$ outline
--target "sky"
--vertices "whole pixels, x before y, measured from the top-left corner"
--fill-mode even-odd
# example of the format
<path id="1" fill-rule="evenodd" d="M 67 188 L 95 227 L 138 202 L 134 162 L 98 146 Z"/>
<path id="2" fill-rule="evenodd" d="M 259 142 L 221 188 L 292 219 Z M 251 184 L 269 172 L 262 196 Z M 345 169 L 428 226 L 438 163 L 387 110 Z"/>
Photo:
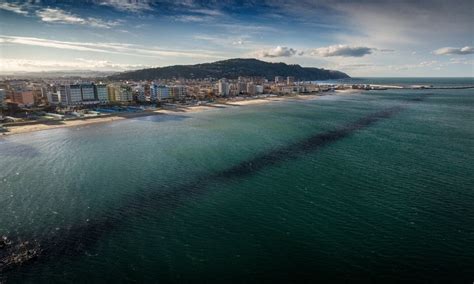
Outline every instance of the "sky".
<path id="1" fill-rule="evenodd" d="M 181 64 L 192 64 L 217 61 L 232 58 L 256 58 L 261 60 L 344 71 L 354 77 L 474 77 L 474 0 L 431 0 L 427 1 L 409 0 L 320 0 L 213 0 L 204 1 L 190 0 L 126 0 L 12 1 L 0 0 L 0 73 L 70 70 L 120 71 Z"/>

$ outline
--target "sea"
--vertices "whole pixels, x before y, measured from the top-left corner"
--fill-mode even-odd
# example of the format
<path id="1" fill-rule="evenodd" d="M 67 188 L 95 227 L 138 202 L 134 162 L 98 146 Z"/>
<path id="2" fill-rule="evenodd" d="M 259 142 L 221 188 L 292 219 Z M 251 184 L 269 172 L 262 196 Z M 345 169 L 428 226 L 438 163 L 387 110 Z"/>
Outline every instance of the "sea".
<path id="1" fill-rule="evenodd" d="M 22 264 L 0 270 L 0 283 L 184 283 L 219 283 L 370 282 L 471 283 L 474 279 L 474 89 L 404 89 L 328 94 L 307 100 L 292 99 L 257 105 L 216 107 L 209 111 L 132 118 L 115 122 L 64 128 L 0 137 L 0 236 L 5 236 L 15 246 L 26 242 L 40 252 L 37 257 Z M 456 86 L 474 85 L 474 78 L 360 78 L 352 81 L 366 84 Z"/>

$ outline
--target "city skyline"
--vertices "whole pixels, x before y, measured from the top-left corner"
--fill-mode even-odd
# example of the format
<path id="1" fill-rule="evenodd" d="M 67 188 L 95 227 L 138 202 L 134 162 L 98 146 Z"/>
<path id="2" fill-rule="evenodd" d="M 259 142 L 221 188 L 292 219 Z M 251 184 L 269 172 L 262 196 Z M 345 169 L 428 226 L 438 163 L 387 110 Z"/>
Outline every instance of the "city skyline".
<path id="1" fill-rule="evenodd" d="M 0 31 L 0 73 L 69 70 L 120 71 L 180 64 L 192 64 L 216 61 L 231 58 L 255 58 L 267 61 L 338 70 L 353 76 L 474 76 L 474 32 L 472 16 L 474 5 L 469 1 L 458 1 L 454 4 L 441 1 L 405 1 L 390 2 L 356 1 L 142 1 L 64 1 L 0 1 L 1 26 Z"/>

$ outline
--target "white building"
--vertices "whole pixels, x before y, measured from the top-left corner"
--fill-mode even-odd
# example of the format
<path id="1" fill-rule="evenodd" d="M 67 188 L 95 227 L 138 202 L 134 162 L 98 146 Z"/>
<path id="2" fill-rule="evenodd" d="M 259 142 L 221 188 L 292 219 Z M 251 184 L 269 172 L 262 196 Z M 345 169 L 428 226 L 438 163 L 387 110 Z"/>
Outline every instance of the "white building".
<path id="1" fill-rule="evenodd" d="M 229 85 L 226 81 L 226 79 L 223 79 L 219 80 L 217 85 L 218 89 L 218 94 L 221 96 L 226 96 L 228 95 L 230 90 Z"/>
<path id="2" fill-rule="evenodd" d="M 46 96 L 49 104 L 52 105 L 57 105 L 61 103 L 61 97 L 59 93 L 50 91 L 46 93 Z"/>
<path id="3" fill-rule="evenodd" d="M 71 98 L 70 85 L 60 85 L 58 89 L 58 91 L 60 98 L 60 103 L 63 105 L 70 105 L 71 103 Z"/>
<path id="4" fill-rule="evenodd" d="M 295 80 L 293 76 L 288 76 L 287 79 L 287 85 L 293 85 Z"/>

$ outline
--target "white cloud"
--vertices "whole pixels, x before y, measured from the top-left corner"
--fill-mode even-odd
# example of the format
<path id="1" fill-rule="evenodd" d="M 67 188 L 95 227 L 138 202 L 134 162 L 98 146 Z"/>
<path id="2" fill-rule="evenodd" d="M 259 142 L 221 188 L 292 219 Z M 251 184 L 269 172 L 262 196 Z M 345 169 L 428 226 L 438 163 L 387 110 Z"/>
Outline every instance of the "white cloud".
<path id="1" fill-rule="evenodd" d="M 8 72 L 29 71 L 27 72 L 46 71 L 73 70 L 84 70 L 107 71 L 119 71 L 148 68 L 149 66 L 138 64 L 131 64 L 115 63 L 104 60 L 94 60 L 79 58 L 72 60 L 65 61 L 51 60 L 40 60 L 18 59 L 5 59 L 0 62 L 0 70 L 8 70 Z"/>
<path id="2" fill-rule="evenodd" d="M 36 12 L 36 14 L 43 22 L 54 23 L 72 24 L 85 25 L 101 28 L 110 28 L 119 24 L 119 21 L 104 21 L 100 19 L 91 17 L 85 18 L 73 14 L 58 8 L 46 8 Z"/>
<path id="3" fill-rule="evenodd" d="M 214 23 L 220 17 L 224 15 L 223 13 L 218 10 L 206 9 L 190 9 L 185 11 L 187 14 L 182 15 L 178 15 L 172 16 L 173 19 L 177 21 L 184 22 L 191 22 Z"/>
<path id="4" fill-rule="evenodd" d="M 430 60 L 432 61 L 423 61 L 418 64 L 418 67 L 428 67 L 433 66 L 438 64 L 438 61 L 434 60 Z"/>
<path id="5" fill-rule="evenodd" d="M 343 29 L 334 31 L 333 35 L 335 40 L 353 45 L 374 46 L 384 46 L 388 45 L 399 50 L 406 45 L 421 45 L 432 42 L 463 38 L 472 38 L 472 0 L 459 0 L 454 6 L 452 1 L 438 0 L 430 0 L 428 5 L 425 1 L 410 1 L 406 0 L 392 1 L 384 1 L 362 0 L 355 1 L 339 0 L 299 0 L 297 5 L 293 1 L 281 0 L 266 0 L 267 4 L 277 8 L 281 13 L 293 15 L 299 20 L 309 23 L 322 23 L 334 24 Z"/>
<path id="6" fill-rule="evenodd" d="M 23 6 L 11 3 L 0 3 L 0 9 L 12 12 L 23 15 L 27 15 L 28 13 L 28 11 L 24 10 L 24 8 Z"/>
<path id="7" fill-rule="evenodd" d="M 278 57 L 290 57 L 296 54 L 297 52 L 295 49 L 282 46 L 278 46 L 275 48 L 257 51 L 256 54 L 257 57 L 267 57 L 271 58 Z"/>
<path id="8" fill-rule="evenodd" d="M 106 43 L 96 42 L 92 43 L 84 42 L 79 42 L 61 41 L 38 38 L 30 37 L 24 37 L 0 35 L 0 44 L 15 44 L 36 46 L 72 50 L 88 52 L 92 52 L 116 54 L 133 56 L 150 57 L 177 57 L 200 58 L 212 58 L 216 59 L 222 57 L 213 52 L 202 50 L 195 50 L 191 51 L 183 50 L 171 50 L 152 48 L 147 48 L 140 45 L 119 43 Z"/>
<path id="9" fill-rule="evenodd" d="M 468 60 L 464 58 L 463 59 L 459 58 L 450 58 L 450 60 L 448 64 L 456 64 L 469 65 L 473 65 L 474 67 L 474 60 Z"/>
<path id="10" fill-rule="evenodd" d="M 36 46 L 63 49 L 82 51 L 103 52 L 107 52 L 102 49 L 94 48 L 92 44 L 89 46 L 83 43 L 78 43 L 62 41 L 51 40 L 31 37 L 26 37 L 6 36 L 0 35 L 0 44 L 14 44 Z"/>
<path id="11" fill-rule="evenodd" d="M 209 16 L 213 16 L 215 17 L 224 15 L 221 11 L 213 9 L 190 9 L 189 12 L 205 15 Z"/>
<path id="12" fill-rule="evenodd" d="M 233 48 L 246 49 L 251 49 L 255 50 L 261 48 L 261 45 L 257 46 L 252 44 L 251 37 L 247 35 L 231 36 L 223 34 L 212 35 L 206 34 L 198 34 L 193 36 L 193 39 L 200 41 L 204 41 L 216 46 L 228 47 L 232 46 Z"/>
<path id="13" fill-rule="evenodd" d="M 115 69 L 124 70 L 137 69 L 141 69 L 149 67 L 150 66 L 139 64 L 131 64 L 115 63 L 105 60 L 93 60 L 81 58 L 76 58 L 76 62 L 75 63 L 79 65 L 84 63 L 84 66 L 88 66 L 88 68 L 96 68 L 108 70 L 117 70 Z"/>
<path id="14" fill-rule="evenodd" d="M 334 56 L 349 57 L 362 57 L 369 54 L 372 54 L 376 49 L 368 47 L 360 46 L 337 45 L 333 45 L 331 46 L 318 48 L 311 50 L 310 54 L 314 56 L 330 57 Z"/>
<path id="15" fill-rule="evenodd" d="M 248 23 L 239 23 L 235 22 L 231 23 L 218 23 L 214 22 L 213 24 L 212 22 L 212 28 L 214 28 L 223 29 L 226 33 L 233 34 L 247 34 L 245 35 L 260 34 L 270 32 L 278 32 L 278 30 L 270 26 L 256 25 Z"/>
<path id="16" fill-rule="evenodd" d="M 120 11 L 122 11 L 136 13 L 153 10 L 150 1 L 144 0 L 99 0 L 96 2 L 100 5 L 103 5 L 112 7 Z"/>
<path id="17" fill-rule="evenodd" d="M 474 54 L 474 47 L 466 46 L 465 47 L 459 48 L 446 47 L 435 50 L 433 53 L 437 55 L 463 55 Z"/>
<path id="18" fill-rule="evenodd" d="M 182 22 L 206 22 L 210 20 L 211 18 L 211 17 L 196 15 L 182 15 L 178 16 L 174 16 L 173 18 L 177 21 Z"/>

